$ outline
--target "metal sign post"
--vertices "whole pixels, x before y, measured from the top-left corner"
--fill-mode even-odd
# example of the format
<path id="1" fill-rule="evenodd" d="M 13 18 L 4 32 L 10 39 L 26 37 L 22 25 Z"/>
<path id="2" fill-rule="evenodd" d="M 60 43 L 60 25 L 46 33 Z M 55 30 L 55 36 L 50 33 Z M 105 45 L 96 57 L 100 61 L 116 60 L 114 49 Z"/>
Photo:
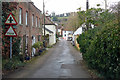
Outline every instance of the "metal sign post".
<path id="1" fill-rule="evenodd" d="M 12 59 L 12 37 L 10 37 L 10 59 Z"/>

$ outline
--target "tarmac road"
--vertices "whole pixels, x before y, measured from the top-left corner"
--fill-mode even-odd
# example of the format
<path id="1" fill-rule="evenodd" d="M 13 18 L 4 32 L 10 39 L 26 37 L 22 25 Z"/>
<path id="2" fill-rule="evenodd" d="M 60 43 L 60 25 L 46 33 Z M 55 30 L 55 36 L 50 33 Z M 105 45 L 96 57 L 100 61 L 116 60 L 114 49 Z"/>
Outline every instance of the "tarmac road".
<path id="1" fill-rule="evenodd" d="M 39 58 L 32 63 L 26 66 L 25 67 L 24 69 L 11 74 L 5 77 L 10 78 L 91 78 L 91 77 L 87 70 L 82 67 L 82 64 L 79 63 L 79 61 L 82 61 L 82 54 L 73 47 L 70 43 L 71 42 L 62 39 L 61 40 L 57 42 L 57 43 L 54 47 L 49 49 L 46 54 L 46 55 L 43 56 Z"/>

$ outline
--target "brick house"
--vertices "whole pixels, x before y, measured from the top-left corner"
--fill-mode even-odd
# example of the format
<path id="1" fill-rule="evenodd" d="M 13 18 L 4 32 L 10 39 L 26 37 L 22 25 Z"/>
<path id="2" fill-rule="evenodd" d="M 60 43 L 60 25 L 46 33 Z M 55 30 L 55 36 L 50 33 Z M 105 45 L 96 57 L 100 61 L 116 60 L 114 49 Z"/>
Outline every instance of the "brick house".
<path id="1" fill-rule="evenodd" d="M 42 23 L 41 25 L 42 21 L 42 14 L 40 10 L 31 2 L 21 2 L 19 3 L 18 4 L 16 13 L 15 11 L 16 16 L 15 16 L 18 23 L 18 25 L 16 27 L 16 31 L 18 35 L 19 36 L 20 36 L 22 40 L 21 41 L 21 45 L 20 47 L 22 51 L 20 54 L 23 54 L 24 58 L 27 54 L 28 55 L 31 57 L 34 56 L 35 52 L 35 50 L 36 49 L 32 48 L 32 46 L 35 42 L 42 41 L 41 39 L 42 35 Z"/>

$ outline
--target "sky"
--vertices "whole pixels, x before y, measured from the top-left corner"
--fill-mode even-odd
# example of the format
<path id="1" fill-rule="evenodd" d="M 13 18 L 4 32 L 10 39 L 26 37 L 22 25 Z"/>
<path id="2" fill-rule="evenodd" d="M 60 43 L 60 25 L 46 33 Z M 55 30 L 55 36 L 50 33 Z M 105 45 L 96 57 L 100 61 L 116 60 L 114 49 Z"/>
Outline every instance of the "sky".
<path id="1" fill-rule="evenodd" d="M 76 12 L 78 8 L 82 7 L 81 8 L 82 10 L 86 10 L 86 0 L 44 0 L 45 4 L 45 11 L 48 11 L 49 15 L 50 14 L 53 12 L 57 13 L 55 14 L 60 14 L 70 12 Z M 97 6 L 95 5 L 100 4 L 101 6 L 99 7 L 104 8 L 106 7 L 104 6 L 105 4 L 104 0 L 89 0 L 89 7 L 91 8 L 96 7 L 97 9 Z M 37 7 L 42 11 L 43 11 L 43 0 L 32 0 Z M 113 5 L 111 4 L 115 4 L 119 1 L 120 1 L 120 0 L 108 0 L 107 1 L 108 6 Z"/>

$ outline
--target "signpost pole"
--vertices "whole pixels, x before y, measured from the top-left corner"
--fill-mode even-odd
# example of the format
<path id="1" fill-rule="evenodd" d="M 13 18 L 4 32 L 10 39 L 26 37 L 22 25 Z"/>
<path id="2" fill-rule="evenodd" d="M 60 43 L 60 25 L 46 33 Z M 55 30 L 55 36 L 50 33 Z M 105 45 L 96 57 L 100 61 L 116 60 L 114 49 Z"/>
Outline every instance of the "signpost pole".
<path id="1" fill-rule="evenodd" d="M 12 14 L 13 13 L 10 13 L 7 18 L 5 22 L 5 25 L 10 25 L 7 31 L 6 30 L 5 36 L 10 37 L 10 59 L 12 59 L 12 37 L 16 37 L 17 35 L 16 31 L 14 30 L 12 25 L 17 25 L 18 23 L 17 24 L 16 20 Z"/>
<path id="2" fill-rule="evenodd" d="M 10 37 L 10 59 L 12 59 L 12 37 Z"/>

